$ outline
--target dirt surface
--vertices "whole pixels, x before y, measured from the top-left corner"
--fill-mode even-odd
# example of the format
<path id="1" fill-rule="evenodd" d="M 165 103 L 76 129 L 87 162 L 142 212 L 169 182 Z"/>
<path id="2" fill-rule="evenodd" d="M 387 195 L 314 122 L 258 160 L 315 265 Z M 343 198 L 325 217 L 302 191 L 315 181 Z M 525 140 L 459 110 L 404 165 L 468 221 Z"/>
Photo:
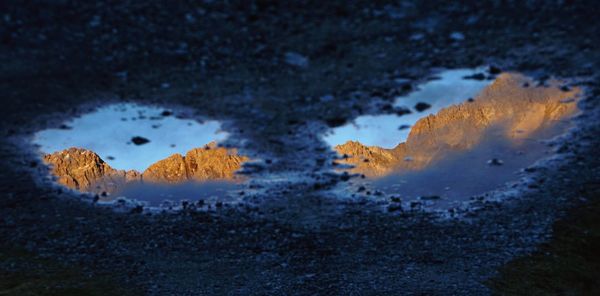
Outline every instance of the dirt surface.
<path id="1" fill-rule="evenodd" d="M 569 206 L 599 199 L 598 143 L 598 78 L 600 30 L 595 1 L 435 2 L 335 1 L 206 1 L 197 4 L 154 1 L 3 1 L 0 5 L 0 92 L 2 96 L 0 158 L 0 245 L 4 254 L 29 254 L 58 262 L 85 278 L 110 278 L 114 285 L 144 295 L 459 295 L 492 293 L 484 283 L 507 261 L 535 250 L 539 243 L 552 237 L 551 225 Z M 552 77 L 569 78 L 587 90 L 588 97 L 579 104 L 584 113 L 576 121 L 578 128 L 555 146 L 558 157 L 525 173 L 527 180 L 502 203 L 480 200 L 459 219 L 440 219 L 432 215 L 406 210 L 389 212 L 368 198 L 340 203 L 331 190 L 343 185 L 343 178 L 329 173 L 334 155 L 318 135 L 361 114 L 395 112 L 388 107 L 395 95 L 405 93 L 440 68 L 462 68 L 493 64 L 503 70 L 519 71 L 542 80 Z M 36 179 L 43 166 L 20 140 L 42 127 L 58 127 L 66 117 L 83 112 L 102 102 L 133 101 L 189 107 L 198 118 L 224 119 L 233 144 L 243 153 L 262 160 L 243 169 L 258 181 L 245 206 L 211 206 L 211 210 L 149 215 L 136 208 L 117 211 L 92 204 L 74 193 L 44 185 Z M 38 274 L 5 284 L 30 266 L 27 257 L 0 262 L 0 294 L 19 295 Z M 58 278 L 45 281 L 50 295 L 74 281 Z M 53 273 L 48 264 L 37 264 L 43 275 Z"/>

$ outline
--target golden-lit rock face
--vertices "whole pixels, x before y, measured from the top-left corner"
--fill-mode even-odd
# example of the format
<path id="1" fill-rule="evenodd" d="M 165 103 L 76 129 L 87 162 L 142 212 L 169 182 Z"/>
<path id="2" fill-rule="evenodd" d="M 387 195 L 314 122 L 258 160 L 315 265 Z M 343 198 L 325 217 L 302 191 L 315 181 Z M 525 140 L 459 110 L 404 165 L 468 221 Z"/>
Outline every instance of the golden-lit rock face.
<path id="1" fill-rule="evenodd" d="M 112 168 L 93 152 L 88 150 L 77 148 L 70 148 L 52 154 L 44 155 L 43 159 L 45 163 L 52 165 L 52 174 L 58 178 L 58 182 L 67 187 L 84 191 L 91 191 L 95 188 L 101 188 L 101 191 L 112 192 L 119 186 L 125 183 L 141 180 L 141 174 L 135 171 L 116 170 Z"/>
<path id="2" fill-rule="evenodd" d="M 567 100 L 578 96 L 580 89 L 561 90 L 556 82 L 551 82 L 549 87 L 536 87 L 533 81 L 519 74 L 505 73 L 498 76 L 496 80 L 476 97 L 474 102 L 466 102 L 443 109 L 436 114 L 422 118 L 413 126 L 406 141 L 391 149 L 385 149 L 378 147 L 367 147 L 357 142 L 350 142 L 334 147 L 338 153 L 353 156 L 344 161 L 354 166 L 353 172 L 364 174 L 369 177 L 379 177 L 398 171 L 423 169 L 451 152 L 469 150 L 481 142 L 486 133 L 492 129 L 500 131 L 500 136 L 510 140 L 516 144 L 536 133 L 550 127 L 557 121 L 574 114 L 577 110 L 576 104 Z"/>
<path id="3" fill-rule="evenodd" d="M 163 160 L 156 162 L 143 172 L 142 177 L 145 182 L 162 183 L 172 184 L 190 181 L 223 180 L 234 180 L 237 176 L 233 173 L 240 169 L 243 162 L 249 160 L 246 157 L 237 155 L 237 151 L 234 149 L 229 150 L 225 148 L 216 147 L 215 143 L 211 143 L 203 148 L 196 148 L 189 151 L 183 156 L 179 154 L 175 154 Z"/>
<path id="4" fill-rule="evenodd" d="M 218 179 L 231 180 L 237 177 L 234 172 L 240 169 L 242 163 L 249 159 L 246 157 L 237 155 L 237 151 L 234 149 L 229 150 L 224 148 L 219 148 L 214 144 L 210 144 L 204 148 L 196 148 L 191 150 L 186 153 L 185 160 L 187 176 L 189 180 L 200 181 L 211 179 Z"/>
<path id="5" fill-rule="evenodd" d="M 159 161 L 153 164 L 147 169 L 143 172 L 142 176 L 144 181 L 152 182 L 157 183 L 178 183 L 184 180 L 187 180 L 187 174 L 185 160 L 183 156 L 179 154 L 174 154 L 165 159 Z"/>
<path id="6" fill-rule="evenodd" d="M 113 169 L 92 151 L 79 148 L 71 148 L 51 154 L 44 155 L 43 159 L 46 164 L 50 165 L 52 174 L 58 178 L 58 182 L 66 187 L 84 192 L 104 192 L 111 193 L 118 192 L 126 183 L 137 182 L 176 184 L 191 181 L 224 180 L 234 180 L 238 178 L 234 173 L 241 168 L 242 163 L 249 159 L 246 157 L 237 155 L 237 150 L 217 147 L 212 143 L 202 148 L 191 149 L 185 156 L 175 154 L 153 164 L 142 173 L 133 170 L 127 171 Z"/>

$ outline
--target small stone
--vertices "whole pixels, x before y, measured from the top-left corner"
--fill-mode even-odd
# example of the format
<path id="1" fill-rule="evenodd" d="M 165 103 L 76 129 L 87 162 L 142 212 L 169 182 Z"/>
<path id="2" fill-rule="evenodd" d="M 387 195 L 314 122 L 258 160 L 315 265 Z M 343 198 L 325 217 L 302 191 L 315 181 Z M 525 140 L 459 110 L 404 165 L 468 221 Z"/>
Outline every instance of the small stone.
<path id="1" fill-rule="evenodd" d="M 404 124 L 402 125 L 401 125 L 397 128 L 400 130 L 402 130 L 410 128 L 410 125 Z"/>
<path id="2" fill-rule="evenodd" d="M 101 17 L 97 15 L 94 15 L 90 21 L 88 23 L 89 26 L 93 28 L 97 27 L 101 25 Z"/>
<path id="3" fill-rule="evenodd" d="M 419 199 L 422 200 L 437 200 L 441 199 L 441 197 L 437 195 L 432 195 L 428 196 L 420 196 Z"/>
<path id="4" fill-rule="evenodd" d="M 463 79 L 467 79 L 480 80 L 484 80 L 486 78 L 484 74 L 482 73 L 476 73 L 478 74 L 468 75 L 463 77 Z"/>
<path id="5" fill-rule="evenodd" d="M 402 201 L 400 197 L 393 196 L 391 197 L 390 198 L 390 199 L 392 202 L 399 203 Z"/>
<path id="6" fill-rule="evenodd" d="M 344 181 L 348 181 L 350 179 L 350 175 L 346 172 L 344 172 L 340 177 L 341 180 Z"/>
<path id="7" fill-rule="evenodd" d="M 501 69 L 495 66 L 491 65 L 492 66 L 489 66 L 488 72 L 493 75 L 496 75 L 501 73 L 502 71 Z"/>
<path id="8" fill-rule="evenodd" d="M 409 108 L 403 107 L 395 107 L 394 109 L 394 113 L 399 116 L 402 116 L 407 114 L 411 114 L 412 112 Z"/>
<path id="9" fill-rule="evenodd" d="M 450 34 L 450 38 L 455 41 L 461 41 L 465 39 L 465 38 L 464 34 L 463 34 L 459 32 L 454 32 Z"/>
<path id="10" fill-rule="evenodd" d="M 402 206 L 399 204 L 394 204 L 396 205 L 392 205 L 388 206 L 388 212 L 390 212 L 403 211 Z"/>
<path id="11" fill-rule="evenodd" d="M 142 145 L 150 142 L 151 141 L 147 139 L 139 136 L 138 136 L 131 138 L 131 142 L 132 142 L 136 145 Z"/>
<path id="12" fill-rule="evenodd" d="M 131 212 L 133 214 L 139 214 L 143 212 L 143 206 L 139 205 L 138 205 L 132 209 Z"/>
<path id="13" fill-rule="evenodd" d="M 414 41 L 420 41 L 424 39 L 425 37 L 425 35 L 421 33 L 414 33 L 416 34 L 412 34 L 409 38 L 409 40 Z"/>
<path id="14" fill-rule="evenodd" d="M 304 68 L 308 67 L 309 63 L 309 59 L 306 57 L 298 53 L 294 52 L 288 52 L 284 54 L 284 62 L 290 65 L 302 68 Z"/>
<path id="15" fill-rule="evenodd" d="M 490 165 L 498 166 L 503 165 L 503 161 L 499 159 L 495 158 L 494 158 L 490 160 L 488 160 L 487 164 Z"/>
<path id="16" fill-rule="evenodd" d="M 338 117 L 334 118 L 331 118 L 325 119 L 325 121 L 329 127 L 337 127 L 343 125 L 347 122 L 346 118 Z"/>
<path id="17" fill-rule="evenodd" d="M 334 96 L 329 94 L 330 95 L 325 95 L 320 97 L 319 100 L 322 102 L 330 102 L 334 100 L 335 98 Z"/>
<path id="18" fill-rule="evenodd" d="M 422 102 L 418 102 L 414 107 L 418 112 L 421 112 L 430 108 L 431 106 L 430 104 Z"/>

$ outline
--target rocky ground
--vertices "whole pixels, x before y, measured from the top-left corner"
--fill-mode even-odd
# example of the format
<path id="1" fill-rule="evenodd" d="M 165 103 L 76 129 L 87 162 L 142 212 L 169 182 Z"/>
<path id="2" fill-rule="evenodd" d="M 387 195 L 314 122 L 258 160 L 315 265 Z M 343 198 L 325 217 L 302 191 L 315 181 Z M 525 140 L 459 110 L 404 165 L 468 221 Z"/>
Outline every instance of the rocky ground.
<path id="1" fill-rule="evenodd" d="M 532 294 L 593 294 L 598 291 L 598 264 L 594 257 L 600 223 L 594 222 L 599 197 L 598 144 L 598 77 L 600 25 L 594 1 L 441 2 L 305 1 L 285 2 L 255 1 L 205 1 L 197 4 L 154 1 L 74 1 L 3 1 L 0 31 L 0 91 L 4 103 L 0 109 L 2 124 L 0 187 L 0 295 L 140 294 L 149 295 L 369 295 Z M 438 68 L 472 67 L 489 64 L 545 80 L 552 76 L 574 79 L 589 95 L 580 105 L 585 113 L 577 119 L 578 129 L 555 146 L 559 157 L 527 172 L 527 182 L 504 203 L 479 201 L 461 219 L 442 219 L 427 213 L 388 211 L 366 199 L 340 203 L 330 190 L 344 181 L 331 173 L 333 155 L 317 135 L 360 114 L 395 112 L 389 105 L 394 96 L 407 92 Z M 41 127 L 59 126 L 66 117 L 83 112 L 100 103 L 118 101 L 146 102 L 193 108 L 199 117 L 225 120 L 232 141 L 243 153 L 264 160 L 243 169 L 254 178 L 276 177 L 250 204 L 239 207 L 221 206 L 206 212 L 187 211 L 149 215 L 138 210 L 116 211 L 81 201 L 78 195 L 39 183 L 37 173 L 45 169 L 21 140 Z M 560 270 L 572 270 L 576 265 L 585 270 L 562 278 Z M 557 221 L 558 216 L 573 224 L 573 232 Z"/>

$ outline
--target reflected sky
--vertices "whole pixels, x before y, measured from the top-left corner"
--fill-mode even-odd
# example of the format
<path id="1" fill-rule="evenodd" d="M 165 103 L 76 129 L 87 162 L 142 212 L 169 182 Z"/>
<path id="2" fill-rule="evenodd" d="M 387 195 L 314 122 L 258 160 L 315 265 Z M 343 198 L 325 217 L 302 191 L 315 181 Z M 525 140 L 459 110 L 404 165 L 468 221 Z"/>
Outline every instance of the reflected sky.
<path id="1" fill-rule="evenodd" d="M 473 197 L 488 191 L 501 188 L 508 182 L 516 180 L 520 170 L 552 153 L 544 141 L 562 134 L 573 125 L 568 119 L 578 112 L 576 102 L 582 90 L 563 86 L 565 82 L 550 80 L 547 85 L 531 86 L 537 83 L 532 79 L 518 73 L 504 72 L 492 80 L 475 80 L 462 78 L 474 74 L 464 71 L 447 71 L 440 75 L 443 79 L 424 84 L 418 92 L 406 97 L 398 98 L 396 103 L 412 106 L 418 102 L 425 102 L 434 106 L 424 112 L 402 117 L 393 115 L 373 116 L 362 116 L 356 120 L 356 124 L 343 127 L 336 131 L 337 141 L 332 143 L 332 135 L 327 139 L 338 153 L 351 156 L 340 162 L 354 166 L 349 171 L 364 176 L 351 181 L 357 194 L 370 194 L 375 191 L 400 197 L 405 201 L 420 199 L 427 205 L 442 208 L 461 204 Z M 417 123 L 418 129 L 407 139 L 410 128 L 398 131 L 398 125 L 414 125 L 420 118 L 433 113 L 431 120 L 425 119 Z M 360 145 L 379 146 L 387 149 L 368 148 Z M 343 145 L 348 140 L 360 142 Z M 463 102 L 469 98 L 475 98 L 473 102 Z M 403 146 L 395 147 L 403 141 Z"/>
<path id="2" fill-rule="evenodd" d="M 228 134 L 220 130 L 220 123 L 216 121 L 207 121 L 200 123 L 195 120 L 177 118 L 169 111 L 159 107 L 151 106 L 145 106 L 129 103 L 127 104 L 114 104 L 102 107 L 91 113 L 86 114 L 65 123 L 64 128 L 43 130 L 34 135 L 34 143 L 40 145 L 40 150 L 45 153 L 51 153 L 73 147 L 89 149 L 96 153 L 113 168 L 118 169 L 143 171 L 150 165 L 175 153 L 185 154 L 189 150 L 200 147 L 213 141 L 223 141 Z M 137 145 L 131 142 L 133 137 L 142 137 L 150 141 L 141 145 Z"/>
<path id="3" fill-rule="evenodd" d="M 549 148 L 540 141 L 533 139 L 517 145 L 508 139 L 504 138 L 501 132 L 493 130 L 486 133 L 481 143 L 469 151 L 449 153 L 439 162 L 431 166 L 418 171 L 399 172 L 382 178 L 373 180 L 372 186 L 388 194 L 395 194 L 402 197 L 406 200 L 414 200 L 421 196 L 439 196 L 440 200 L 433 201 L 437 207 L 448 207 L 452 205 L 457 205 L 473 196 L 502 187 L 506 183 L 517 179 L 519 169 L 532 165 L 535 161 L 549 154 Z M 489 159 L 498 159 L 502 161 L 502 165 L 489 165 Z M 553 133 L 557 134 L 563 131 L 562 126 L 553 129 Z"/>
<path id="4" fill-rule="evenodd" d="M 486 80 L 464 79 L 464 77 L 478 73 L 483 73 L 482 69 L 459 69 L 457 70 L 447 70 L 436 75 L 439 79 L 429 81 L 419 86 L 417 90 L 406 96 L 396 98 L 394 105 L 410 107 L 413 112 L 404 116 L 390 115 L 369 115 L 357 117 L 353 123 L 335 129 L 323 138 L 329 145 L 334 146 L 346 143 L 348 141 L 357 141 L 367 146 L 376 146 L 384 148 L 392 148 L 406 140 L 411 128 L 398 129 L 403 125 L 413 126 L 421 118 L 431 114 L 435 114 L 443 108 L 463 102 L 470 98 L 474 97 L 485 87 L 494 81 Z M 432 106 L 422 112 L 417 112 L 413 107 L 420 102 L 428 103 Z"/>

